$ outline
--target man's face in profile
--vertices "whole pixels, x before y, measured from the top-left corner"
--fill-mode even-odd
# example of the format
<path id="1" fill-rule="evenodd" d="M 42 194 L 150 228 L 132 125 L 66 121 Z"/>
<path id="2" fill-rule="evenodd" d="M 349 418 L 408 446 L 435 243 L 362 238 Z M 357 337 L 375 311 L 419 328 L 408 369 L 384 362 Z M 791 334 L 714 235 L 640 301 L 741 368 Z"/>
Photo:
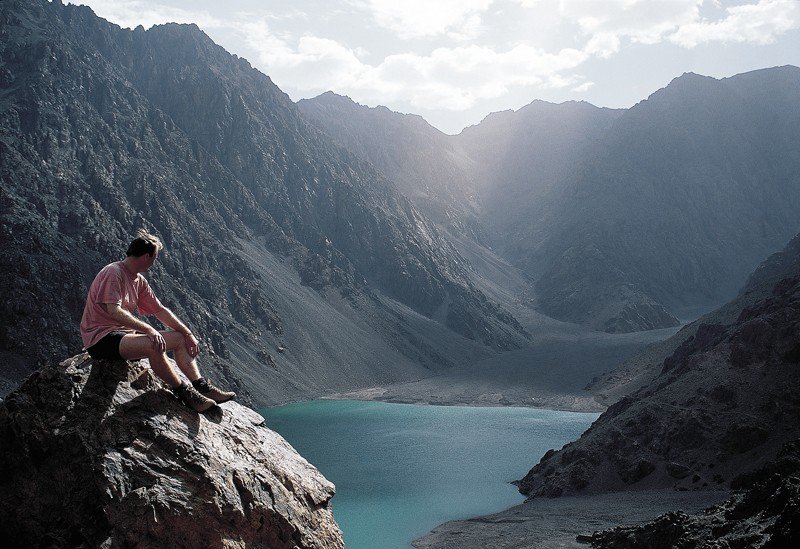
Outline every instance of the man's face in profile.
<path id="1" fill-rule="evenodd" d="M 144 270 L 145 272 L 149 270 L 158 258 L 158 251 L 157 251 L 152 254 L 145 254 L 146 261 L 144 264 Z"/>

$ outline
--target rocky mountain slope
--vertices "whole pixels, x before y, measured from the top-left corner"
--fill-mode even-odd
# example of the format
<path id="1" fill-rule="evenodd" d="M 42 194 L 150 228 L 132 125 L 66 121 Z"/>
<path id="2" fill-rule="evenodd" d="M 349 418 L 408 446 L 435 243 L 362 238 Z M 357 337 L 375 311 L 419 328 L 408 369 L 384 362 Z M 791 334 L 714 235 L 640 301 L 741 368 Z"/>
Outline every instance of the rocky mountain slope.
<path id="1" fill-rule="evenodd" d="M 772 272 L 781 279 L 771 285 L 770 295 L 742 308 L 735 320 L 729 323 L 702 323 L 662 362 L 659 374 L 641 388 L 613 404 L 580 438 L 558 451 L 549 451 L 518 485 L 523 493 L 533 496 L 669 487 L 685 490 L 729 485 L 734 478 L 774 459 L 783 446 L 799 437 L 797 419 L 800 415 L 798 364 L 800 360 L 800 269 L 796 254 L 797 238 L 777 258 L 769 259 L 759 273 L 777 264 L 785 266 Z M 766 283 L 754 274 L 753 284 Z"/>
<path id="2" fill-rule="evenodd" d="M 550 216 L 560 194 L 579 174 L 578 169 L 597 141 L 601 139 L 624 111 L 597 107 L 584 102 L 568 102 L 557 104 L 537 100 L 517 110 L 492 113 L 476 125 L 466 128 L 452 140 L 472 162 L 481 210 L 481 220 L 492 234 L 492 245 L 505 257 L 534 277 L 545 267 L 529 259 L 528 254 L 558 225 L 559 220 Z"/>
<path id="3" fill-rule="evenodd" d="M 486 234 L 480 223 L 473 170 L 474 162 L 446 135 L 431 126 L 419 116 L 396 113 L 382 106 L 371 108 L 353 102 L 350 98 L 327 92 L 312 99 L 301 99 L 296 105 L 308 120 L 332 137 L 337 142 L 363 160 L 372 164 L 423 212 L 430 219 L 454 234 L 463 235 L 486 244 Z"/>
<path id="4" fill-rule="evenodd" d="M 664 360 L 674 353 L 684 341 L 695 336 L 699 328 L 704 325 L 718 324 L 728 327 L 734 324 L 745 309 L 770 297 L 776 284 L 783 279 L 800 272 L 800 235 L 793 238 L 784 249 L 769 256 L 750 276 L 738 296 L 723 306 L 705 315 L 685 326 L 673 336 L 659 343 L 649 346 L 625 361 L 615 368 L 597 377 L 586 388 L 594 394 L 596 399 L 608 406 L 639 389 L 653 382 L 662 370 Z"/>
<path id="5" fill-rule="evenodd" d="M 620 116 L 580 168 L 580 172 L 552 214 L 563 221 L 531 257 L 548 265 L 536 284 L 543 310 L 559 317 L 589 323 L 606 330 L 627 330 L 650 319 L 657 325 L 667 322 L 660 309 L 682 318 L 693 306 L 718 306 L 734 296 L 747 277 L 765 256 L 781 248 L 800 228 L 800 219 L 796 214 L 800 199 L 800 160 L 795 153 L 800 119 L 794 106 L 800 86 L 800 68 L 790 66 L 751 72 L 720 80 L 686 73 Z M 629 301 L 642 304 L 609 314 L 585 314 L 599 308 Z"/>
<path id="6" fill-rule="evenodd" d="M 797 208 L 800 204 L 800 161 L 796 154 L 800 123 L 795 105 L 800 87 L 800 68 L 788 66 L 750 72 L 719 80 L 687 73 L 628 110 L 601 109 L 588 104 L 571 102 L 555 105 L 538 100 L 518 110 L 495 113 L 454 137 L 423 130 L 422 121 L 378 108 L 371 110 L 330 94 L 301 102 L 304 113 L 416 197 L 443 183 L 438 174 L 460 174 L 487 244 L 536 283 L 531 300 L 543 314 L 612 333 L 676 326 L 679 320 L 716 308 L 733 297 L 757 264 L 800 230 Z M 424 155 L 418 150 L 422 147 L 439 153 Z M 384 137 L 391 146 L 385 146 L 376 136 Z"/>
<path id="7" fill-rule="evenodd" d="M 136 369 L 125 361 L 95 362 L 84 354 L 38 371 L 0 404 L 0 511 L 0 534 L 7 545 L 25 547 L 129 546 L 319 548 L 343 547 L 343 539 L 329 506 L 335 487 L 278 435 L 265 427 L 263 417 L 231 400 L 201 416 L 185 408 L 149 370 Z"/>
<path id="8" fill-rule="evenodd" d="M 147 227 L 163 237 L 168 251 L 149 277 L 160 297 L 204 337 L 206 359 L 233 384 L 248 378 L 254 399 L 264 403 L 394 379 L 419 378 L 429 369 L 449 366 L 453 346 L 469 353 L 516 347 L 527 338 L 517 321 L 493 304 L 469 281 L 464 260 L 425 217 L 369 165 L 342 150 L 304 120 L 290 100 L 268 78 L 215 44 L 194 25 L 167 25 L 129 31 L 98 18 L 87 7 L 13 0 L 0 4 L 0 178 L 0 241 L 9 252 L 3 255 L 0 351 L 7 364 L 2 373 L 8 385 L 21 379 L 32 365 L 80 348 L 77 327 L 88 285 L 99 268 L 120 256 L 136 227 Z M 309 330 L 296 307 L 318 319 L 318 331 Z"/>

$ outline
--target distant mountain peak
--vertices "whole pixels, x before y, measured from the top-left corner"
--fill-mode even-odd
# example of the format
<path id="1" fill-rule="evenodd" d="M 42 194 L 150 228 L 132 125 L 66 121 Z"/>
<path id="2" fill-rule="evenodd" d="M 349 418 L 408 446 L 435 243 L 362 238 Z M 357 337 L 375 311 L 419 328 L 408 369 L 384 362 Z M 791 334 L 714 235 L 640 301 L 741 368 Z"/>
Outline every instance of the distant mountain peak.
<path id="1" fill-rule="evenodd" d="M 338 94 L 330 90 L 329 90 L 319 95 L 309 99 L 302 99 L 299 101 L 309 102 L 313 101 L 336 102 L 344 104 L 353 104 L 357 105 L 362 106 L 347 95 Z"/>
<path id="2" fill-rule="evenodd" d="M 410 113 L 404 113 L 396 111 L 384 105 L 378 105 L 374 107 L 359 103 L 348 96 L 339 94 L 329 90 L 319 95 L 309 99 L 300 99 L 297 104 L 301 111 L 305 110 L 307 115 L 309 111 L 320 108 L 328 108 L 346 109 L 352 113 L 358 112 L 365 115 L 376 114 L 384 119 L 393 118 L 397 120 L 409 121 L 413 124 L 423 126 L 427 129 L 440 133 L 440 131 L 432 126 L 421 115 Z"/>
<path id="3" fill-rule="evenodd" d="M 692 72 L 686 72 L 675 78 L 669 83 L 667 87 L 685 85 L 687 84 L 692 85 L 703 82 L 707 83 L 712 82 L 718 82 L 719 80 L 713 77 L 699 74 Z"/>

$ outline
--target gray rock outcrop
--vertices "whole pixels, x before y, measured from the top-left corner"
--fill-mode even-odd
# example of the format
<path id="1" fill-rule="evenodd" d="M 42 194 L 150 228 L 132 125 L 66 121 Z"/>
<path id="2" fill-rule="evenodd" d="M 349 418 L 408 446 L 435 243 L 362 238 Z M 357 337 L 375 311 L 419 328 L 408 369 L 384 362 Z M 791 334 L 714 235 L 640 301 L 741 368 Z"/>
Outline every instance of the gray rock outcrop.
<path id="1" fill-rule="evenodd" d="M 739 489 L 726 501 L 699 514 L 689 514 L 681 511 L 667 513 L 650 522 L 634 526 L 623 526 L 595 533 L 590 536 L 579 536 L 578 540 L 589 544 L 595 549 L 632 549 L 642 547 L 660 548 L 679 547 L 731 547 L 768 548 L 795 547 L 800 539 L 800 445 L 796 440 L 784 446 L 776 460 L 755 472 L 738 478 L 732 487 Z"/>
<path id="2" fill-rule="evenodd" d="M 263 417 L 236 402 L 226 403 L 201 416 L 182 406 L 148 368 L 139 370 L 126 361 L 95 361 L 83 354 L 36 372 L 0 404 L 0 539 L 12 546 L 87 547 L 223 547 L 316 548 L 343 547 L 343 541 L 329 504 L 336 488 L 276 433 L 265 427 Z"/>

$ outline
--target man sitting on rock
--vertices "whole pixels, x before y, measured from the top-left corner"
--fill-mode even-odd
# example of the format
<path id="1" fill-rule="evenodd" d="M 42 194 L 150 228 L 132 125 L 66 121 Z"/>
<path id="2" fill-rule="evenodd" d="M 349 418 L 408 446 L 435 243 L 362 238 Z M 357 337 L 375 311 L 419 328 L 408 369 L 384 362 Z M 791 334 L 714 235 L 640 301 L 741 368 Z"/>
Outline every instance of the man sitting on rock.
<path id="1" fill-rule="evenodd" d="M 95 278 L 89 290 L 80 328 L 85 348 L 92 358 L 111 360 L 148 358 L 153 371 L 170 386 L 179 400 L 197 412 L 203 412 L 218 404 L 234 398 L 236 393 L 221 390 L 200 375 L 195 358 L 199 352 L 198 341 L 185 324 L 157 299 L 143 275 L 155 262 L 163 246 L 158 238 L 144 231 L 139 232 L 128 248 L 125 260 L 112 263 L 104 267 Z M 159 331 L 133 315 L 137 308 L 141 315 L 151 315 L 173 330 Z M 182 380 L 174 366 L 167 359 L 166 351 L 172 351 L 178 367 L 191 380 L 191 385 Z"/>

